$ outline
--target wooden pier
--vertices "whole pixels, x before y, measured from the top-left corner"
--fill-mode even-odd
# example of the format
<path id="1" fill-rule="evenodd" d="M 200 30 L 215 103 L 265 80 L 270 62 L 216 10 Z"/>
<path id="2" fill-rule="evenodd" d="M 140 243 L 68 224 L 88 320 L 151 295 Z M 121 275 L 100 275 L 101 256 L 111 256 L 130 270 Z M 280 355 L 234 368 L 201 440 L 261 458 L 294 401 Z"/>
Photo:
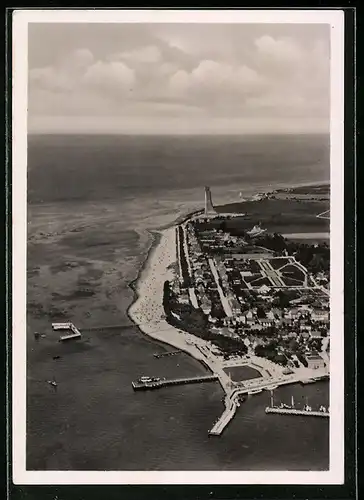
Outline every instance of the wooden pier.
<path id="1" fill-rule="evenodd" d="M 190 377 L 174 379 L 168 379 L 162 378 L 158 380 L 154 379 L 150 381 L 143 381 L 139 380 L 131 383 L 134 390 L 149 390 L 156 389 L 169 386 L 182 385 L 192 384 L 206 382 L 212 382 L 218 380 L 218 377 L 215 375 L 206 375 L 208 376 Z"/>
<path id="2" fill-rule="evenodd" d="M 317 417 L 329 417 L 329 412 L 325 411 L 301 410 L 292 408 L 266 407 L 265 411 L 266 413 L 270 413 L 286 415 L 312 416 Z"/>
<path id="3" fill-rule="evenodd" d="M 209 432 L 209 436 L 220 436 L 226 427 L 235 415 L 238 406 L 236 397 L 230 398 L 232 397 L 227 396 L 225 400 L 225 405 L 226 407 L 223 413 L 220 417 L 215 423 L 211 430 Z"/>

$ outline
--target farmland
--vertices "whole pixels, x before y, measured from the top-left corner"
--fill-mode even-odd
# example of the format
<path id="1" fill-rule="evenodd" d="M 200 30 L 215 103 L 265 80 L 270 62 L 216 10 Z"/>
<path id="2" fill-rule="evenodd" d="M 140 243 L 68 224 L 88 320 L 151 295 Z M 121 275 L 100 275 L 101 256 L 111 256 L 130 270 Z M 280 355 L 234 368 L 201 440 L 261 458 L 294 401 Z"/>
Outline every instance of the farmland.
<path id="1" fill-rule="evenodd" d="M 329 200 L 312 201 L 288 199 L 262 199 L 264 200 L 234 203 L 217 207 L 217 211 L 224 213 L 242 213 L 247 214 L 243 217 L 235 217 L 225 221 L 226 229 L 234 233 L 250 229 L 254 225 L 260 222 L 269 232 L 286 233 L 316 233 L 329 231 L 329 220 L 317 217 L 318 214 L 329 210 Z"/>

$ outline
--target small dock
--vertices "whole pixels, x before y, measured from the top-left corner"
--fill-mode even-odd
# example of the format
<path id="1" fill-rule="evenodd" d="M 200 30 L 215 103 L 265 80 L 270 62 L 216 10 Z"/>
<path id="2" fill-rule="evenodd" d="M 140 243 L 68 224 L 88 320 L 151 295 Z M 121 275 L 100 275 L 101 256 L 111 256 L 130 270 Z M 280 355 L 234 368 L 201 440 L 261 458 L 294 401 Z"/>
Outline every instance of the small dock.
<path id="1" fill-rule="evenodd" d="M 326 419 L 330 415 L 328 411 L 320 411 L 293 409 L 295 408 L 281 408 L 277 407 L 273 408 L 268 406 L 265 410 L 266 413 L 270 413 L 286 415 L 294 415 L 307 416 L 322 417 L 326 417 Z"/>
<path id="2" fill-rule="evenodd" d="M 64 341 L 77 338 L 81 338 L 81 333 L 72 322 L 66 322 L 64 323 L 52 323 L 52 329 L 55 330 L 63 330 L 67 332 L 63 335 L 60 336 L 60 341 Z"/>
<path id="3" fill-rule="evenodd" d="M 179 385 L 183 385 L 199 383 L 206 382 L 212 382 L 218 380 L 217 375 L 206 375 L 208 376 L 190 377 L 174 379 L 168 379 L 162 378 L 158 380 L 144 381 L 139 380 L 131 383 L 134 390 L 147 390 L 158 389 L 163 387 Z"/>
<path id="4" fill-rule="evenodd" d="M 172 356 L 182 353 L 182 351 L 180 350 L 174 350 L 176 351 L 172 351 L 161 353 L 154 353 L 153 356 L 158 359 L 161 358 L 165 357 Z"/>

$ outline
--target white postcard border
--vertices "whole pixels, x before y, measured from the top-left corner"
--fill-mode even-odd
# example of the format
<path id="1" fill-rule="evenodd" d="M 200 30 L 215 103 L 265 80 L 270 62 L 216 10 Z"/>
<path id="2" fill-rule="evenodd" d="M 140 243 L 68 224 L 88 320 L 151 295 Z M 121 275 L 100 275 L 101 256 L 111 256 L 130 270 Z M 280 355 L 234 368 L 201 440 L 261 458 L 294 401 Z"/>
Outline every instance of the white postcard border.
<path id="1" fill-rule="evenodd" d="M 344 484 L 344 311 L 343 307 L 344 281 L 344 245 L 343 240 L 344 210 L 344 13 L 340 10 L 221 10 L 217 11 L 189 10 L 143 10 L 139 11 L 125 10 L 16 10 L 13 15 L 13 134 L 12 217 L 13 265 L 12 286 L 12 447 L 13 461 L 12 468 L 14 484 L 37 484 L 41 485 L 70 484 L 283 484 Z M 27 52 L 28 42 L 28 26 L 30 22 L 36 23 L 65 22 L 107 23 L 112 22 L 197 23 L 323 23 L 331 25 L 331 119 L 330 130 L 331 192 L 330 215 L 331 279 L 331 314 L 330 357 L 331 361 L 330 396 L 330 470 L 301 472 L 283 471 L 67 471 L 26 471 L 26 296 L 27 200 L 27 92 L 28 70 Z"/>

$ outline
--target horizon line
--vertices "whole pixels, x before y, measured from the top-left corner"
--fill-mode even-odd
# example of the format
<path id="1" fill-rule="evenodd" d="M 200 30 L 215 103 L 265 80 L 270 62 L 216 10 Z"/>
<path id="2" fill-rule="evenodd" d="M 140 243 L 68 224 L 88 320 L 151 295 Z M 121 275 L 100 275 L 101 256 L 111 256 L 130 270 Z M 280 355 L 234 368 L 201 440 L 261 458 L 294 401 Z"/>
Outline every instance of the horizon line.
<path id="1" fill-rule="evenodd" d="M 256 131 L 252 132 L 203 132 L 199 133 L 193 132 L 168 132 L 164 133 L 158 132 L 137 132 L 129 131 L 131 132 L 114 131 L 81 131 L 77 132 L 59 131 L 27 131 L 27 136 L 54 136 L 91 135 L 100 135 L 109 136 L 113 135 L 118 136 L 191 136 L 269 136 L 291 136 L 312 135 L 331 136 L 330 131 L 326 132 L 322 131 L 295 131 L 269 132 L 265 131 L 260 132 Z"/>

